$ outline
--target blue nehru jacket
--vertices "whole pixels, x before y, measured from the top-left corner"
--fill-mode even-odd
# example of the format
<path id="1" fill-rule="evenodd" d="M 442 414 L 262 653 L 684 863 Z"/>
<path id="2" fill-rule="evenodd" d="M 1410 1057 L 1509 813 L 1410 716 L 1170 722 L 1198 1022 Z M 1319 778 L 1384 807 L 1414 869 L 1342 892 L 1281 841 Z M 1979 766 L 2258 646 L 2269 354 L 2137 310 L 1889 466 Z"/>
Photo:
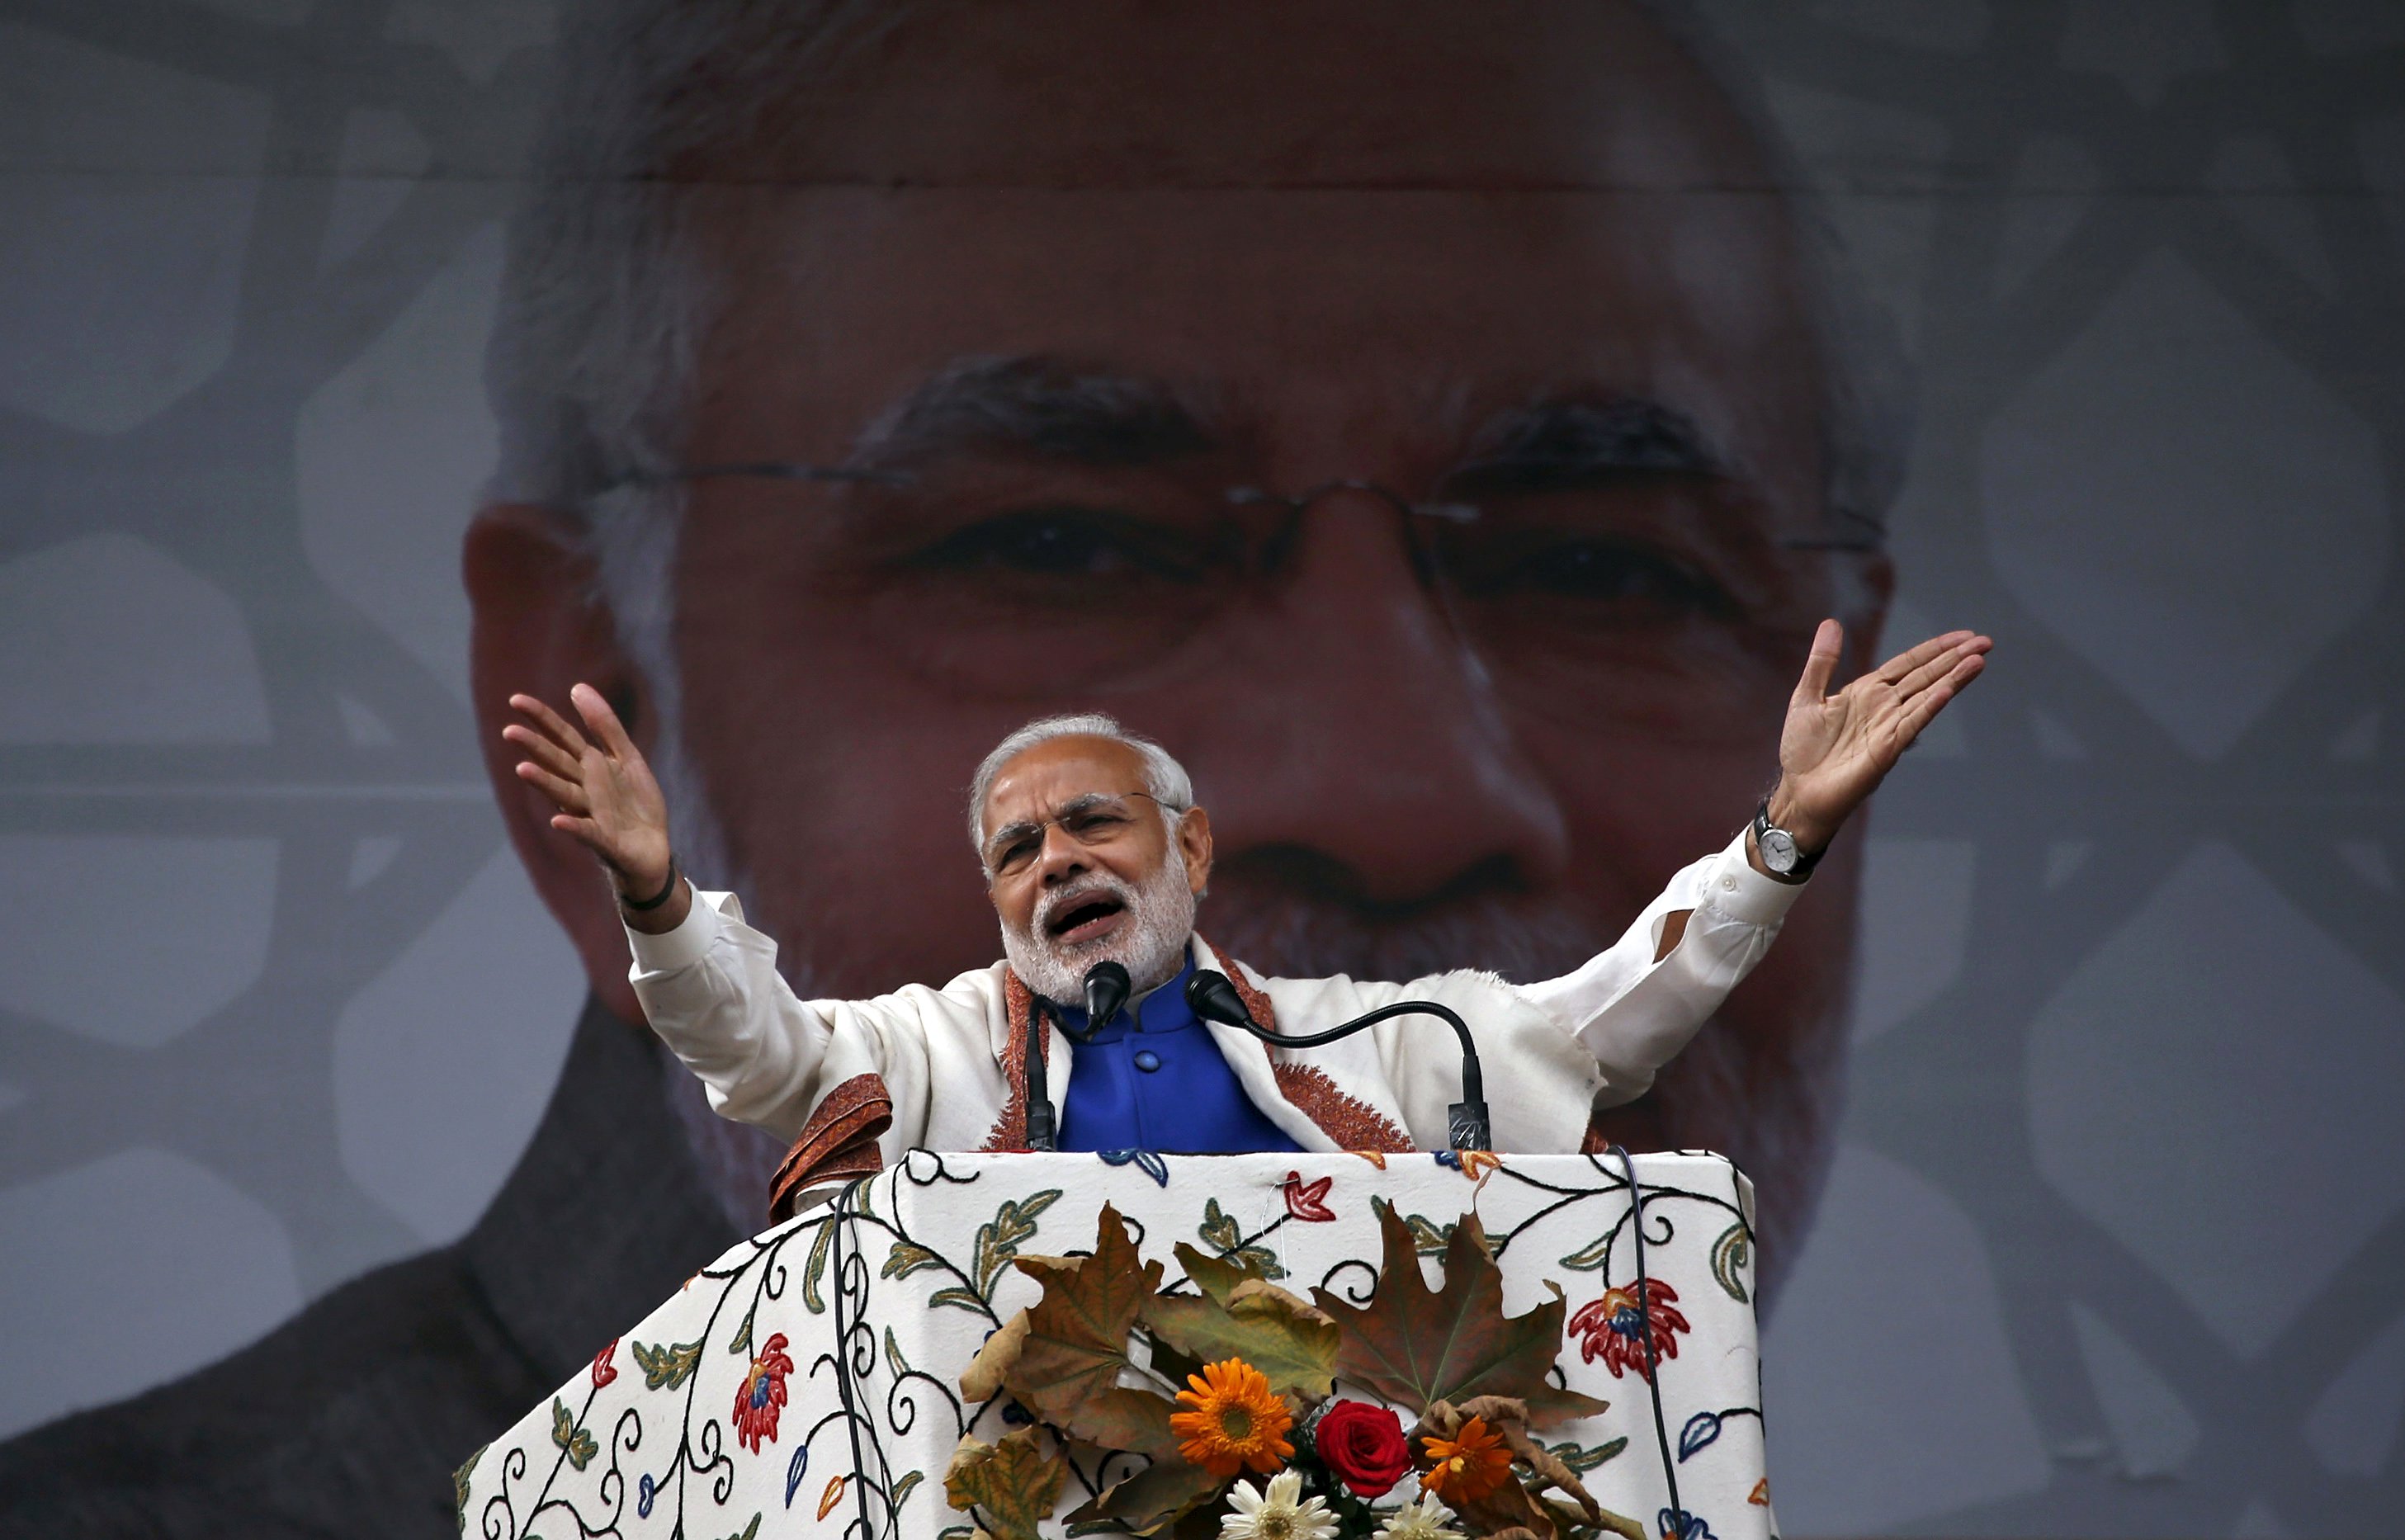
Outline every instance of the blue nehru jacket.
<path id="1" fill-rule="evenodd" d="M 1120 1011 L 1093 1034 L 1092 1043 L 1076 1043 L 1070 1081 L 1062 1096 L 1059 1147 L 1065 1151 L 1140 1150 L 1176 1153 L 1296 1152 L 1301 1148 L 1251 1102 L 1206 1025 L 1195 1016 L 1185 998 L 1185 985 L 1194 971 L 1190 957 L 1174 979 Z M 1087 1024 L 1083 1008 L 1064 1007 L 1062 1015 L 1069 1029 L 1082 1033 Z"/>

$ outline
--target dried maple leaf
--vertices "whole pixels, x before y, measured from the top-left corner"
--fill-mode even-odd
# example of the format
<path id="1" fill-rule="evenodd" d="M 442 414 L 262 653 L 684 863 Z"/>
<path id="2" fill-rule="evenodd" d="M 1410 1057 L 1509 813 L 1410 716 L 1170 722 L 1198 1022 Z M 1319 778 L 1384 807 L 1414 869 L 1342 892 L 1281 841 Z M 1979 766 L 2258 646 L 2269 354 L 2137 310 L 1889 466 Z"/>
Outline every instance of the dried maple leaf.
<path id="1" fill-rule="evenodd" d="M 1172 1454 L 1117 1484 L 1065 1517 L 1071 1526 L 1110 1519 L 1137 1535 L 1152 1535 L 1187 1515 L 1204 1507 L 1225 1485 L 1223 1479 Z"/>
<path id="2" fill-rule="evenodd" d="M 1107 1204 L 1101 1212 L 1095 1252 L 1072 1268 L 1020 1260 L 1020 1269 L 1043 1282 L 1043 1295 L 1027 1312 L 1028 1329 L 1017 1358 L 1002 1375 L 1003 1387 L 1042 1420 L 1087 1436 L 1077 1426 L 1079 1409 L 1112 1391 L 1128 1365 L 1128 1337 L 1141 1309 L 1160 1282 L 1161 1264 L 1142 1262 L 1118 1211 Z"/>
<path id="3" fill-rule="evenodd" d="M 1479 1395 L 1512 1396 L 1526 1403 L 1529 1424 L 1540 1427 L 1603 1411 L 1606 1403 L 1553 1386 L 1547 1379 L 1563 1340 L 1564 1302 L 1559 1295 L 1517 1318 L 1503 1315 L 1501 1277 L 1475 1214 L 1463 1214 L 1445 1245 L 1442 1288 L 1431 1292 L 1425 1282 L 1411 1229 L 1390 1205 L 1379 1206 L 1385 1265 L 1367 1306 L 1355 1306 L 1324 1289 L 1314 1290 L 1316 1304 L 1343 1328 L 1336 1365 L 1337 1377 L 1396 1402 L 1423 1410 L 1439 1400 L 1463 1400 Z"/>
<path id="4" fill-rule="evenodd" d="M 945 1486 L 951 1507 L 974 1513 L 987 1533 L 1000 1540 L 1040 1540 L 1038 1526 L 1051 1516 L 1066 1474 L 1066 1463 L 1042 1454 L 1032 1429 L 1020 1429 L 992 1446 L 976 1439 L 963 1439 L 946 1470 Z"/>
<path id="5" fill-rule="evenodd" d="M 1028 1312 L 1021 1309 L 991 1334 L 958 1379 L 964 1397 L 971 1402 L 986 1402 L 1001 1390 L 1005 1376 L 1016 1363 L 1023 1349 L 1030 1326 Z"/>
<path id="6" fill-rule="evenodd" d="M 1206 1364 L 1237 1357 L 1261 1372 L 1273 1391 L 1321 1400 L 1330 1393 L 1340 1346 L 1337 1324 L 1304 1300 L 1257 1277 L 1245 1277 L 1225 1297 L 1151 1295 L 1143 1302 L 1142 1318 L 1147 1329 L 1174 1353 Z"/>
<path id="7" fill-rule="evenodd" d="M 1227 1257 L 1210 1255 L 1187 1242 L 1178 1242 L 1174 1249 L 1174 1253 L 1188 1278 L 1202 1292 L 1225 1306 L 1234 1289 L 1247 1281 L 1268 1281 L 1270 1277 L 1253 1259 L 1240 1256 Z"/>

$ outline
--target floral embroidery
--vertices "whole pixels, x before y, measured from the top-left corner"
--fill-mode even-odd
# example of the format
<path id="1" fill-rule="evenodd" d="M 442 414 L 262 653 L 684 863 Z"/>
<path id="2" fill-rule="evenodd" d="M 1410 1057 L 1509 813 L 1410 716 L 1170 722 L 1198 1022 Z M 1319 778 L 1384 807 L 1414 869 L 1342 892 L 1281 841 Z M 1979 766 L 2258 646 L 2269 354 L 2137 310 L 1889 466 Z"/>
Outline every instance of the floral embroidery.
<path id="1" fill-rule="evenodd" d="M 1113 1150 L 1098 1152 L 1100 1157 L 1105 1164 L 1117 1167 L 1133 1164 L 1164 1189 L 1169 1183 L 1169 1173 L 1165 1161 L 1156 1152 L 1137 1150 Z"/>
<path id="2" fill-rule="evenodd" d="M 1007 1091 L 1005 1107 L 980 1148 L 983 1153 L 1024 1153 L 1027 1149 L 1027 1083 L 1026 1043 L 1034 993 L 1011 970 L 1006 970 L 1004 981 L 1006 1030 L 1001 1063 Z M 1038 1051 L 1048 1067 L 1049 1031 L 1041 1035 Z"/>
<path id="3" fill-rule="evenodd" d="M 1659 1511 L 1658 1520 L 1663 1540 L 1717 1540 L 1703 1518 L 1684 1510 L 1674 1510 L 1667 1507 Z"/>
<path id="4" fill-rule="evenodd" d="M 1591 1363 L 1601 1357 L 1616 1379 L 1631 1368 L 1649 1380 L 1653 1378 L 1649 1357 L 1676 1358 L 1678 1351 L 1676 1334 L 1693 1329 L 1684 1316 L 1674 1308 L 1677 1291 L 1658 1279 L 1609 1290 L 1600 1298 L 1582 1307 L 1568 1319 L 1568 1331 L 1571 1336 L 1584 1335 L 1581 1347 L 1583 1361 Z"/>
<path id="5" fill-rule="evenodd" d="M 1333 1222 L 1337 1216 L 1325 1201 L 1332 1184 L 1332 1176 L 1324 1176 L 1309 1183 L 1303 1183 L 1299 1171 L 1290 1170 L 1281 1184 L 1289 1215 L 1298 1220 L 1307 1222 Z"/>
<path id="6" fill-rule="evenodd" d="M 738 1442 L 759 1453 L 764 1442 L 776 1442 L 780 1414 L 788 1398 L 786 1378 L 795 1365 L 784 1351 L 788 1338 L 781 1332 L 770 1337 L 752 1361 L 749 1371 L 737 1391 L 732 1418 L 738 1431 Z"/>
<path id="7" fill-rule="evenodd" d="M 593 1359 L 590 1371 L 592 1383 L 597 1389 L 608 1386 L 617 1378 L 617 1371 L 612 1361 L 619 1339 L 613 1338 Z"/>
<path id="8" fill-rule="evenodd" d="M 1383 1150 L 1389 1154 L 1411 1153 L 1414 1148 L 1408 1137 L 1389 1120 L 1364 1102 L 1343 1092 L 1324 1071 L 1315 1067 L 1277 1061 L 1272 1071 L 1281 1094 L 1342 1147 Z"/>

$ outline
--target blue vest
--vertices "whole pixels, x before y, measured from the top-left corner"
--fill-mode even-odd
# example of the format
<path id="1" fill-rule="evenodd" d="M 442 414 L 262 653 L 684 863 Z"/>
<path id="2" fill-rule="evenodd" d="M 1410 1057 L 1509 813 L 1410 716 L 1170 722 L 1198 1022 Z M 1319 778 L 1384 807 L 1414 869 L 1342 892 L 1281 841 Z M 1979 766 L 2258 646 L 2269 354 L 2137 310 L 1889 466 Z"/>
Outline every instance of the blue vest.
<path id="1" fill-rule="evenodd" d="M 1092 1043 L 1076 1043 L 1070 1080 L 1061 1098 L 1060 1148 L 1065 1151 L 1139 1150 L 1188 1154 L 1298 1152 L 1301 1147 L 1252 1103 L 1207 1026 L 1196 1017 L 1185 1000 L 1185 984 L 1194 971 L 1190 957 L 1179 974 L 1137 1003 L 1122 1009 L 1094 1033 Z M 1062 1014 L 1070 1029 L 1084 1031 L 1087 1014 L 1079 1007 L 1063 1007 Z"/>

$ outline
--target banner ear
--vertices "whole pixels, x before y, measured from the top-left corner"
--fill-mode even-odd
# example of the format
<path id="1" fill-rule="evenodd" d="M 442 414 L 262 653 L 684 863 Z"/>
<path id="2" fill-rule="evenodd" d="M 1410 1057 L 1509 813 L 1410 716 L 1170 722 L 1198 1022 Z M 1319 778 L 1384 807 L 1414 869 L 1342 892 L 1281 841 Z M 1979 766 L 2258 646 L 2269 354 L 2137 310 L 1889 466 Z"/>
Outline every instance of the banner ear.
<path id="1" fill-rule="evenodd" d="M 652 720 L 640 674 L 618 643 L 615 617 L 598 595 L 598 573 L 576 521 L 557 511 L 521 503 L 483 509 L 468 531 L 462 553 L 463 575 L 471 604 L 471 685 L 480 753 L 510 840 L 538 890 L 576 945 L 596 998 L 625 1021 L 644 1020 L 626 978 L 627 950 L 609 885 L 588 851 L 550 826 L 551 804 L 513 773 L 520 752 L 500 736 L 502 727 L 516 719 L 507 704 L 512 693 L 528 693 L 564 709 L 570 686 L 582 679 L 602 692 L 638 746 L 649 755 L 654 748 Z"/>

